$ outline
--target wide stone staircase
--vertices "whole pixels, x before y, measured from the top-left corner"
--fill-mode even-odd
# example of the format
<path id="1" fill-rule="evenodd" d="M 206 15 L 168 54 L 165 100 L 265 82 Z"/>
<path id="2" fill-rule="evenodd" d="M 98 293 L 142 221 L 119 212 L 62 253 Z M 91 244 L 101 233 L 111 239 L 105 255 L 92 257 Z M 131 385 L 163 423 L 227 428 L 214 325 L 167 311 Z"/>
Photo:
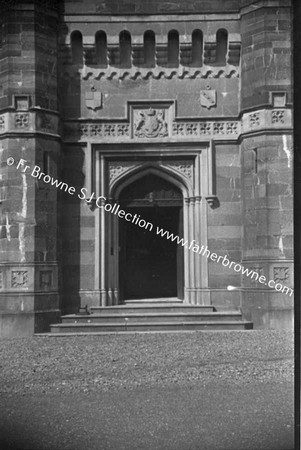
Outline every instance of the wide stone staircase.
<path id="1" fill-rule="evenodd" d="M 89 311 L 83 313 L 67 315 L 61 317 L 62 323 L 54 324 L 50 326 L 52 334 L 60 335 L 73 334 L 93 334 L 140 332 L 168 332 L 205 330 L 244 330 L 253 328 L 252 322 L 243 320 L 240 310 L 223 311 L 219 311 L 213 306 L 201 306 L 187 305 L 178 299 L 172 298 L 170 299 L 157 299 L 127 300 L 123 305 L 102 307 L 91 307 Z"/>

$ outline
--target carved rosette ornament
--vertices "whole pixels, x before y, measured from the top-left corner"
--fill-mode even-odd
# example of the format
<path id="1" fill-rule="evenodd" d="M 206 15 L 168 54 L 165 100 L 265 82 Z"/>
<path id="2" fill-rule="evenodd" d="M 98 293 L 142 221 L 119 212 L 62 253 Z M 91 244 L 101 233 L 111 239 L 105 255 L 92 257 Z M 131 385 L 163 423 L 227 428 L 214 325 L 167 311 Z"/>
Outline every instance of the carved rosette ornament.
<path id="1" fill-rule="evenodd" d="M 285 122 L 284 117 L 285 111 L 283 110 L 276 110 L 272 111 L 272 122 L 273 124 L 278 123 L 283 123 Z"/>
<path id="2" fill-rule="evenodd" d="M 18 288 L 23 288 L 27 286 L 28 280 L 28 271 L 22 271 L 16 270 L 18 271 L 12 271 L 11 286 L 11 287 Z"/>
<path id="3" fill-rule="evenodd" d="M 273 276 L 275 283 L 279 283 L 284 284 L 289 282 L 289 267 L 285 266 L 283 267 L 274 267 L 273 272 Z"/>
<path id="4" fill-rule="evenodd" d="M 147 110 L 141 110 L 136 112 L 136 117 L 134 125 L 134 136 L 141 138 L 152 138 L 163 137 L 168 136 L 168 126 L 165 120 L 165 114 L 164 110 L 155 110 L 150 108 Z"/>
<path id="5" fill-rule="evenodd" d="M 27 113 L 19 113 L 15 115 L 15 127 L 18 128 L 27 128 L 29 125 L 29 114 Z"/>
<path id="6" fill-rule="evenodd" d="M 258 112 L 257 112 L 250 114 L 249 119 L 250 125 L 251 127 L 255 126 L 259 126 L 260 124 L 260 117 Z"/>

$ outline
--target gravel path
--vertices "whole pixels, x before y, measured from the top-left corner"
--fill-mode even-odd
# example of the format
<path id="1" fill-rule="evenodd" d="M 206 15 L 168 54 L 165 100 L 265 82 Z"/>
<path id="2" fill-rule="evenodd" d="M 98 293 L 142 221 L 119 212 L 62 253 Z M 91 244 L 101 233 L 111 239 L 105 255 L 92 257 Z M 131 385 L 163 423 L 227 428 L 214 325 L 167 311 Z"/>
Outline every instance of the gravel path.
<path id="1" fill-rule="evenodd" d="M 195 382 L 205 385 L 214 381 L 223 383 L 229 381 L 241 386 L 251 382 L 265 382 L 269 381 L 286 382 L 293 380 L 293 333 L 286 331 L 259 331 L 198 332 L 183 334 L 145 334 L 57 337 L 39 337 L 12 339 L 0 341 L 0 392 L 4 394 L 50 393 L 87 392 L 103 392 L 115 389 L 132 389 L 142 386 L 148 387 L 163 386 L 174 384 L 185 386 Z"/>

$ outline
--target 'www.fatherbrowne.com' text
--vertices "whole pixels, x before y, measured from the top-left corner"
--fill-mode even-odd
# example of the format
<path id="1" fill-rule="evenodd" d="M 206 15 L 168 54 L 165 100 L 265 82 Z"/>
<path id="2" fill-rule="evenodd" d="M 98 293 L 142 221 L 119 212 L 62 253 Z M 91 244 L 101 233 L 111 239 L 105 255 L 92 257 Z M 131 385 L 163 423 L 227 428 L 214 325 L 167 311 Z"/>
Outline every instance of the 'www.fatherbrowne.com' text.
<path id="1" fill-rule="evenodd" d="M 284 286 L 280 283 L 276 283 L 273 279 L 268 281 L 264 275 L 259 275 L 256 271 L 244 267 L 240 264 L 229 260 L 226 255 L 222 256 L 210 251 L 207 246 L 201 245 L 201 246 L 194 240 L 191 241 L 185 240 L 181 237 L 161 228 L 157 227 L 156 230 L 156 234 L 161 236 L 161 237 L 176 243 L 192 251 L 208 258 L 215 262 L 220 263 L 225 267 L 232 268 L 235 272 L 239 272 L 253 280 L 257 281 L 262 284 L 278 291 L 292 296 L 293 291 L 290 287 Z"/>
<path id="2" fill-rule="evenodd" d="M 194 240 L 189 242 L 181 237 L 161 228 L 157 227 L 156 234 L 171 241 L 176 243 L 193 252 L 206 257 L 217 263 L 221 263 L 224 267 L 228 267 L 262 284 L 278 291 L 292 296 L 294 290 L 272 280 L 267 281 L 265 275 L 260 275 L 255 271 L 244 267 L 238 263 L 229 260 L 226 255 L 220 256 L 215 253 L 210 251 L 206 246 L 200 245 Z M 139 214 L 134 214 L 125 211 L 117 204 L 106 203 L 106 197 L 102 196 L 96 197 L 94 193 L 87 197 L 88 192 L 86 188 L 81 188 L 78 198 L 85 201 L 89 204 L 93 201 L 97 207 L 111 213 L 148 231 L 153 231 L 153 223 L 145 221 Z M 72 195 L 76 194 L 76 188 L 56 179 L 41 171 L 40 167 L 36 165 L 32 169 L 30 165 L 26 165 L 27 161 L 21 158 L 18 162 L 16 169 L 21 169 L 23 174 L 26 173 L 37 179 L 42 179 L 45 183 L 55 187 L 60 190 Z M 12 156 L 7 159 L 7 165 L 11 166 L 16 162 Z"/>

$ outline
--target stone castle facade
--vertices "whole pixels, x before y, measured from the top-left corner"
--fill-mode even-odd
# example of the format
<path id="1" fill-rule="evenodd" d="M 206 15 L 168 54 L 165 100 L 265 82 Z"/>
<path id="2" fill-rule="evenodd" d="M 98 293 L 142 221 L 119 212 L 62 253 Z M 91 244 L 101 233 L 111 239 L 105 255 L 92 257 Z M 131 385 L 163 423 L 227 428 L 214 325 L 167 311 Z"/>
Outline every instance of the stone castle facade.
<path id="1" fill-rule="evenodd" d="M 20 336 L 48 330 L 49 324 L 57 322 L 62 313 L 77 312 L 80 306 L 117 305 L 127 298 L 176 296 L 188 304 L 213 305 L 220 309 L 241 308 L 245 318 L 253 322 L 255 328 L 286 328 L 292 325 L 293 298 L 184 248 L 170 249 L 163 267 L 155 255 L 147 259 L 152 243 L 127 230 L 123 220 L 101 208 L 105 203 L 118 204 L 178 234 L 265 276 L 269 280 L 292 288 L 293 268 L 292 207 L 292 160 L 291 5 L 289 0 L 220 0 L 204 1 L 81 0 L 75 1 L 9 0 L 1 2 L 0 93 L 1 184 L 0 193 L 0 328 L 2 336 Z M 75 188 L 72 194 L 30 174 L 35 166 L 53 178 Z M 22 157 L 30 168 L 26 173 L 16 166 Z M 7 163 L 8 157 L 14 159 L 12 166 Z M 227 285 L 237 286 L 230 292 Z"/>

